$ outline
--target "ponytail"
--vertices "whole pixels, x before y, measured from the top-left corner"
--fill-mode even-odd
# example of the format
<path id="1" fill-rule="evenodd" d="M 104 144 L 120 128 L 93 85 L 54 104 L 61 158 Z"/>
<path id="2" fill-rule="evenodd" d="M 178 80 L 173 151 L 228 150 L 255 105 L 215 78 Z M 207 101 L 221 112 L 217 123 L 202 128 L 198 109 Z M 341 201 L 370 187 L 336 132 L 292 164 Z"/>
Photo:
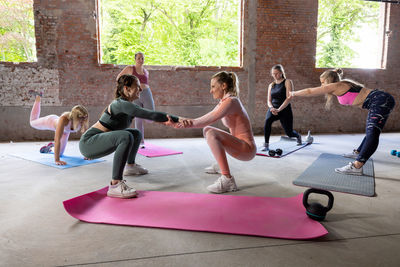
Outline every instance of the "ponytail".
<path id="1" fill-rule="evenodd" d="M 237 76 L 236 73 L 232 72 L 221 71 L 213 75 L 212 78 L 216 78 L 220 84 L 225 83 L 227 86 L 227 93 L 228 93 L 233 96 L 238 97 L 239 95 L 239 81 Z"/>

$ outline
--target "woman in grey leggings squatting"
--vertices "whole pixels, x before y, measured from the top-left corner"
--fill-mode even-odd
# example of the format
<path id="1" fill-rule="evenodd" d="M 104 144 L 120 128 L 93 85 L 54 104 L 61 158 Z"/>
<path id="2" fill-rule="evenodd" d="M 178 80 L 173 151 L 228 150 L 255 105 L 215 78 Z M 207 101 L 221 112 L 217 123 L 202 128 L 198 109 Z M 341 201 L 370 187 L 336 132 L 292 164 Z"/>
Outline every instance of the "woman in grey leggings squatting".
<path id="1" fill-rule="evenodd" d="M 107 194 L 109 197 L 128 198 L 135 197 L 137 194 L 135 189 L 128 186 L 122 178 L 125 175 L 139 175 L 148 173 L 148 170 L 135 163 L 135 159 L 142 136 L 141 132 L 137 129 L 128 128 L 135 117 L 141 118 L 154 121 L 167 123 L 178 122 L 179 118 L 162 112 L 154 111 L 142 108 L 131 102 L 139 97 L 141 90 L 140 84 L 138 78 L 132 75 L 122 75 L 118 80 L 115 94 L 115 98 L 106 109 L 98 121 L 88 130 L 82 136 L 79 143 L 80 152 L 87 158 L 99 158 L 115 152 L 113 161 L 112 178 Z"/>
<path id="2" fill-rule="evenodd" d="M 130 74 L 135 76 L 139 79 L 140 83 L 141 91 L 138 99 L 134 100 L 134 103 L 141 107 L 152 110 L 155 110 L 154 102 L 153 98 L 152 93 L 148 84 L 149 74 L 147 70 L 143 67 L 144 61 L 144 54 L 141 52 L 137 52 L 135 55 L 135 65 L 131 66 L 126 66 L 120 73 L 117 77 L 117 81 L 120 76 L 126 74 Z M 140 118 L 135 118 L 135 128 L 139 130 L 142 134 L 141 141 L 141 148 L 145 148 L 144 141 L 144 120 Z"/>

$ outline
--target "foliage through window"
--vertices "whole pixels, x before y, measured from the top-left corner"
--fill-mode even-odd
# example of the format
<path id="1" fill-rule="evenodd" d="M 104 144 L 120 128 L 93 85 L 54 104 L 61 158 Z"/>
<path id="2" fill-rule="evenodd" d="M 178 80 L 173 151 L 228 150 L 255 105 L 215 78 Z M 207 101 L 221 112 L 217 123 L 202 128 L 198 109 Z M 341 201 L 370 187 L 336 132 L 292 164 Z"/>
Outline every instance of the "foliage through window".
<path id="1" fill-rule="evenodd" d="M 317 47 L 316 60 L 316 66 L 322 68 L 336 67 L 349 68 L 381 68 L 383 38 L 383 31 L 381 13 L 381 8 L 384 4 L 377 2 L 358 0 L 319 0 L 318 17 Z"/>
<path id="2" fill-rule="evenodd" d="M 101 63 L 122 64 L 134 64 L 134 53 L 140 51 L 145 54 L 146 64 L 153 65 L 210 66 L 240 66 L 239 52 L 240 20 L 240 0 L 104 0 L 98 0 L 99 6 L 99 15 L 101 58 Z"/>
<path id="3" fill-rule="evenodd" d="M 35 32 L 34 28 L 33 5 L 33 0 L 0 0 L 0 61 L 15 62 L 31 62 L 36 61 Z"/>

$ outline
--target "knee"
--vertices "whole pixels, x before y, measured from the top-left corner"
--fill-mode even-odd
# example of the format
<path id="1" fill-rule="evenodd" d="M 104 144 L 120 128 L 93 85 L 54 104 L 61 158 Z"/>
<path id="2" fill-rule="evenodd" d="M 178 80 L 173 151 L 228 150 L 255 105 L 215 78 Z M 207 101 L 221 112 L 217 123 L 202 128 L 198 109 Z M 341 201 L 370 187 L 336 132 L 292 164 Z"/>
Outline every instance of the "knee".
<path id="1" fill-rule="evenodd" d="M 216 131 L 212 128 L 214 127 L 208 126 L 207 126 L 203 128 L 203 135 L 206 139 L 208 135 L 214 134 L 212 133 Z"/>
<path id="2" fill-rule="evenodd" d="M 134 140 L 134 135 L 130 132 L 126 131 L 128 132 L 125 132 L 121 133 L 121 135 L 119 139 L 120 143 L 119 141 L 120 144 L 125 144 L 129 145 L 133 144 Z"/>

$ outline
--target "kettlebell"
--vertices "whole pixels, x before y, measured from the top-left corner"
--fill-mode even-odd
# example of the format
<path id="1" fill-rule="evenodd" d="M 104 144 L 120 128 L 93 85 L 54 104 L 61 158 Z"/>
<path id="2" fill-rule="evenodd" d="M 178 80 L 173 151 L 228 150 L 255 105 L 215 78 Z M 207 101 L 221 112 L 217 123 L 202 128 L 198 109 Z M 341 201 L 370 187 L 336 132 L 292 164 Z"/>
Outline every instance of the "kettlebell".
<path id="1" fill-rule="evenodd" d="M 282 149 L 279 148 L 275 150 L 276 154 L 279 156 L 281 156 L 283 152 Z"/>
<path id="2" fill-rule="evenodd" d="M 310 218 L 317 221 L 321 221 L 325 219 L 327 213 L 333 206 L 334 198 L 332 193 L 328 191 L 313 188 L 309 188 L 311 189 L 306 190 L 303 196 L 303 204 L 306 209 L 306 213 L 308 216 Z M 326 207 L 320 204 L 321 203 L 314 202 L 309 204 L 308 202 L 308 198 L 311 193 L 321 194 L 324 195 L 328 196 L 328 204 Z"/>

